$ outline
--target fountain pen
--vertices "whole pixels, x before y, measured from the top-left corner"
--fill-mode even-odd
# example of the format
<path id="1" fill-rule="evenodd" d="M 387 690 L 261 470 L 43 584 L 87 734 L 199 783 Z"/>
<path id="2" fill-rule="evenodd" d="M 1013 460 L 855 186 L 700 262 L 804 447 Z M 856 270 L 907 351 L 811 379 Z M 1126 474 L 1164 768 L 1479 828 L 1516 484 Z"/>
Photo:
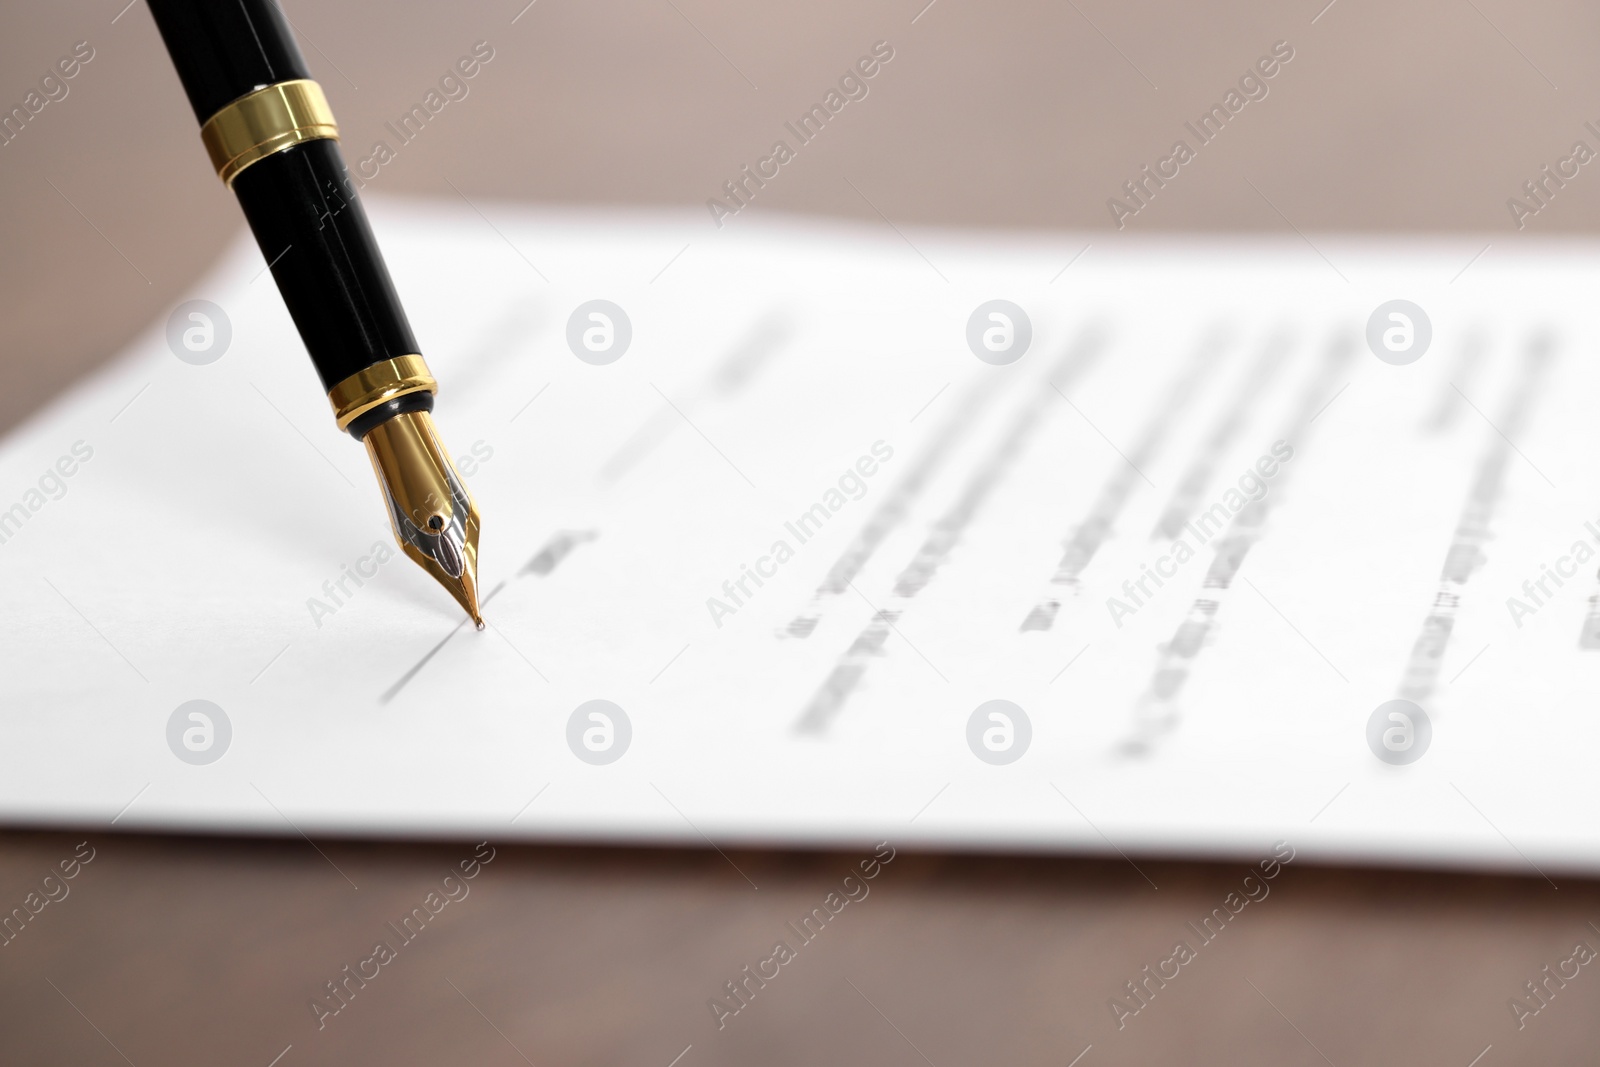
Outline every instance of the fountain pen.
<path id="1" fill-rule="evenodd" d="M 437 383 L 424 362 L 338 147 L 338 129 L 324 93 L 310 75 L 277 0 L 150 0 L 149 7 L 201 127 L 201 139 L 220 178 L 234 192 L 327 393 L 338 428 L 365 444 L 400 549 L 444 587 L 482 630 L 477 587 L 478 509 L 439 439 L 431 417 Z"/>

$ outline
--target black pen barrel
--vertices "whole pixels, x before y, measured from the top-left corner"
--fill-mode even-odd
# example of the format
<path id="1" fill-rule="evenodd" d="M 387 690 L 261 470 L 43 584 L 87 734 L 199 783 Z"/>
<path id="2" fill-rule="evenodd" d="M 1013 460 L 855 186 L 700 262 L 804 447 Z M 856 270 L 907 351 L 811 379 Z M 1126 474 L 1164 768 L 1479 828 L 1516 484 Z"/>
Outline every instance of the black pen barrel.
<path id="1" fill-rule="evenodd" d="M 307 98 L 327 104 L 310 76 L 286 18 L 274 0 L 150 0 L 149 6 L 193 108 L 205 131 L 219 172 L 234 190 L 326 391 L 375 364 L 421 354 L 339 150 L 330 112 L 325 125 L 306 126 Z M 300 114 L 301 129 L 277 132 L 278 140 L 224 165 L 213 142 L 228 140 L 214 129 L 243 110 L 239 101 L 266 96 L 268 104 L 279 103 L 276 86 L 282 90 L 287 124 Z M 385 410 L 425 410 L 431 406 L 431 390 L 390 402 Z"/>
<path id="2" fill-rule="evenodd" d="M 265 158 L 239 175 L 233 188 L 326 390 L 371 365 L 420 351 L 334 140 L 315 140 Z"/>
<path id="3" fill-rule="evenodd" d="M 148 4 L 197 118 L 202 123 L 237 98 L 270 84 L 311 77 L 282 11 L 273 0 L 153 0 Z"/>

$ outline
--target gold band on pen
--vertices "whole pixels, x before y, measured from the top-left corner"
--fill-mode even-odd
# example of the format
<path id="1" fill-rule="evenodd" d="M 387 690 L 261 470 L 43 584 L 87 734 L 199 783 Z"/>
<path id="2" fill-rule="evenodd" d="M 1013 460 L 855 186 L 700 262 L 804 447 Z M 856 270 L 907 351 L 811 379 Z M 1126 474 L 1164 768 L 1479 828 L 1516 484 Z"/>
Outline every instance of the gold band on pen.
<path id="1" fill-rule="evenodd" d="M 398 397 L 419 391 L 437 392 L 437 383 L 421 356 L 413 354 L 398 357 L 369 366 L 338 383 L 328 394 L 340 431 L 346 430 L 351 422 L 367 412 Z"/>
<path id="2" fill-rule="evenodd" d="M 220 177 L 229 187 L 240 172 L 262 158 L 310 140 L 339 138 L 336 122 L 320 85 L 312 79 L 297 79 L 278 83 L 256 90 L 229 103 L 207 120 L 201 128 L 201 138 Z"/>

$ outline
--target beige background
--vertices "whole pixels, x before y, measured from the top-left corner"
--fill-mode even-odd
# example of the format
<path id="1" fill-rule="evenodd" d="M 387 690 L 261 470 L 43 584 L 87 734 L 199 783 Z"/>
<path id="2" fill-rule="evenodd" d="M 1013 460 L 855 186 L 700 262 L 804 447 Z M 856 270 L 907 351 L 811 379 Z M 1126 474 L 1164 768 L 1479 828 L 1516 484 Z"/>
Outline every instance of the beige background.
<path id="1" fill-rule="evenodd" d="M 1592 1062 L 1600 979 L 1586 970 L 1519 1034 L 1505 1000 L 1583 937 L 1600 946 L 1600 886 L 1577 881 L 1291 869 L 1267 900 L 1119 1035 L 1105 1000 L 1237 882 L 1237 867 L 1142 863 L 1159 891 L 1121 862 L 902 856 L 865 901 L 719 1035 L 703 1001 L 767 950 L 780 924 L 813 905 L 852 857 L 736 853 L 756 892 L 717 853 L 507 848 L 466 901 L 319 1035 L 304 1004 L 320 983 L 363 954 L 381 921 L 408 909 L 461 847 L 318 842 L 359 891 L 306 843 L 121 837 L 93 832 L 100 856 L 0 957 L 0 1062 L 33 1064 L 190 1063 L 297 1063 L 667 1063 L 691 1043 L 682 1063 L 1040 1063 L 1133 1063 L 1468 1063 L 1492 1042 L 1482 1064 Z M 1133 230 L 1477 231 L 1499 248 L 1532 235 L 1593 233 L 1600 181 L 1587 167 L 1519 234 L 1505 199 L 1600 124 L 1599 9 L 1565 0 L 1528 7 L 1502 0 L 1162 3 L 831 0 L 785 5 L 672 0 L 290 3 L 288 11 L 337 112 L 353 159 L 478 39 L 494 46 L 495 60 L 374 183 L 385 192 L 592 204 L 701 205 L 880 38 L 897 56 L 750 209 L 881 219 L 849 182 L 893 223 L 1085 229 L 1118 241 L 1104 202 L 1281 39 L 1296 58 L 1127 228 Z M 9 109 L 74 41 L 89 40 L 97 56 L 0 156 L 0 429 L 15 424 L 169 310 L 243 225 L 234 202 L 208 170 L 192 119 L 142 3 L 10 4 L 0 16 L 0 103 Z M 13 908 L 81 835 L 0 835 L 0 907 Z"/>
<path id="2" fill-rule="evenodd" d="M 496 51 L 465 100 L 452 104 L 383 172 L 373 188 L 401 193 L 519 198 L 551 202 L 701 207 L 743 163 L 751 163 L 876 40 L 889 40 L 897 54 L 869 90 L 761 194 L 752 210 L 823 212 L 882 223 L 845 180 L 846 176 L 893 222 L 1083 229 L 1115 239 L 1106 202 L 1280 39 L 1290 42 L 1296 58 L 1128 227 L 1129 231 L 1233 229 L 1406 231 L 1475 230 L 1500 243 L 1536 234 L 1593 233 L 1600 203 L 1600 177 L 1586 168 L 1519 234 L 1504 203 L 1542 166 L 1566 155 L 1590 118 L 1600 123 L 1600 71 L 1592 60 L 1600 9 L 1568 0 L 1531 6 L 1500 0 L 1338 0 L 1312 24 L 1325 2 L 1135 3 L 938 0 L 912 23 L 927 0 L 817 0 L 804 4 L 735 4 L 720 0 L 539 0 L 513 23 L 523 0 L 289 5 L 312 69 L 327 88 L 354 159 L 479 39 Z M 209 172 L 192 118 L 142 2 L 112 22 L 122 2 L 11 4 L 0 19 L 0 102 L 9 108 L 74 41 L 89 40 L 97 56 L 0 157 L 0 327 L 8 386 L 0 400 L 0 428 L 11 424 L 165 313 L 243 224 L 235 203 Z"/>

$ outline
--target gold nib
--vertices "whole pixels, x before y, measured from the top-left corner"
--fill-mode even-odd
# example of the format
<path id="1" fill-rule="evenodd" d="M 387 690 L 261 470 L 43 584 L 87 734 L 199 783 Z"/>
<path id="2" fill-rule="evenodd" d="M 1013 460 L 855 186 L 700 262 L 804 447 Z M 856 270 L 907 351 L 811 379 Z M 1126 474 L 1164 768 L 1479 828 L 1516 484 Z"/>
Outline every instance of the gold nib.
<path id="1" fill-rule="evenodd" d="M 486 628 L 478 609 L 477 556 L 480 516 L 463 482 L 438 440 L 429 412 L 407 412 L 392 417 L 367 433 L 364 440 L 385 498 L 395 536 L 404 552 L 446 588 L 472 619 L 478 630 Z"/>

